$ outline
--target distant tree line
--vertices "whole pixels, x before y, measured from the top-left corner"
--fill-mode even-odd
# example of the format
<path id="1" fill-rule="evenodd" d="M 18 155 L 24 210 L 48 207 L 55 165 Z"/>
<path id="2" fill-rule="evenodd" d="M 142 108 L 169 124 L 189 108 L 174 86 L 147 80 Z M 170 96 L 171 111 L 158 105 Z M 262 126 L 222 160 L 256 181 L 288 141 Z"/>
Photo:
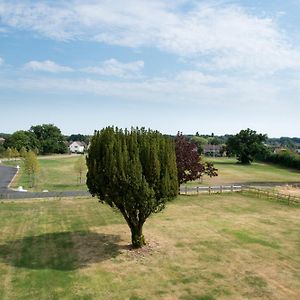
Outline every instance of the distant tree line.
<path id="1" fill-rule="evenodd" d="M 67 136 L 62 135 L 61 130 L 56 126 L 52 124 L 33 125 L 29 130 L 19 130 L 11 134 L 0 133 L 0 138 L 4 138 L 5 140 L 3 144 L 0 144 L 0 157 L 13 158 L 18 157 L 23 155 L 19 152 L 32 150 L 36 154 L 42 155 L 51 154 L 62 154 L 68 152 L 68 143 L 72 141 L 79 141 L 83 142 L 87 145 L 91 137 L 87 135 L 78 134 L 74 134 Z"/>
<path id="2" fill-rule="evenodd" d="M 283 150 L 278 153 L 274 153 L 273 149 L 267 143 L 268 140 L 267 135 L 259 134 L 254 131 L 250 129 L 245 129 L 247 130 L 242 130 L 237 134 L 235 136 L 231 136 L 227 141 L 226 146 L 227 152 L 236 156 L 239 162 L 244 164 L 248 164 L 255 160 L 277 164 L 285 167 L 292 168 L 300 170 L 300 155 L 295 152 L 291 150 Z M 293 140 L 298 142 L 298 138 L 282 138 L 285 142 Z"/>
<path id="3" fill-rule="evenodd" d="M 292 168 L 300 170 L 300 155 L 295 153 L 291 151 L 283 151 L 279 153 L 269 153 L 264 157 L 261 160 L 272 163 L 277 164 L 278 164 L 285 167 Z"/>
<path id="4" fill-rule="evenodd" d="M 203 154 L 203 150 L 206 145 L 218 145 L 222 146 L 223 151 L 230 155 L 230 152 L 227 151 L 226 146 L 228 142 L 234 135 L 230 134 L 220 135 L 216 135 L 212 132 L 210 135 L 206 134 L 199 134 L 199 132 L 196 132 L 195 135 L 185 135 L 186 138 L 190 140 L 197 145 L 199 154 Z M 300 148 L 300 138 L 296 137 L 288 137 L 272 138 L 268 138 L 267 135 L 264 144 L 271 148 L 284 148 L 288 150 L 295 150 Z"/>

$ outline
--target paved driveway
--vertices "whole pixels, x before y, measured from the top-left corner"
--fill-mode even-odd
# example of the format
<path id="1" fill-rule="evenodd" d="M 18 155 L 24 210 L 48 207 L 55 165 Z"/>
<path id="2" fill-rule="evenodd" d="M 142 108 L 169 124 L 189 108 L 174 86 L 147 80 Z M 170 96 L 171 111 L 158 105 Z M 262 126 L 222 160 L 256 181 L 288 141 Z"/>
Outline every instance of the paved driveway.
<path id="1" fill-rule="evenodd" d="M 41 193 L 33 192 L 22 192 L 14 191 L 8 188 L 8 186 L 17 172 L 17 169 L 13 167 L 4 166 L 0 166 L 0 199 L 15 199 L 38 198 L 61 197 L 87 196 L 91 195 L 86 191 L 74 191 L 54 192 L 50 192 L 46 193 L 40 192 Z"/>
<path id="2" fill-rule="evenodd" d="M 17 169 L 13 167 L 4 166 L 0 166 L 0 190 L 1 192 L 6 191 L 8 190 L 8 186 L 12 180 L 15 175 L 17 171 Z"/>

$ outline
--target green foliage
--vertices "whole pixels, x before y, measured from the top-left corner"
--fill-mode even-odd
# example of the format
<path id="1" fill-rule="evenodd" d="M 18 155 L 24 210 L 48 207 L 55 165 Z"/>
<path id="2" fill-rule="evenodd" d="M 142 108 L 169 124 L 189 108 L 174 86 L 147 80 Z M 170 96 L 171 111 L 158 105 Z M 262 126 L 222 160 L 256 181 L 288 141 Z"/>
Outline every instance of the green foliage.
<path id="1" fill-rule="evenodd" d="M 268 155 L 263 159 L 264 161 L 273 163 L 277 164 L 290 168 L 292 168 L 300 170 L 300 155 L 290 151 L 283 151 L 285 152 L 277 153 L 271 153 Z"/>
<path id="2" fill-rule="evenodd" d="M 24 146 L 20 149 L 19 154 L 21 158 L 25 158 L 25 157 L 27 153 L 27 151 L 25 147 Z"/>
<path id="3" fill-rule="evenodd" d="M 12 150 L 9 146 L 5 151 L 4 153 L 4 157 L 8 159 L 9 161 L 12 157 Z"/>
<path id="4" fill-rule="evenodd" d="M 19 152 L 22 147 L 23 147 L 27 149 L 34 149 L 35 147 L 39 147 L 39 142 L 36 136 L 32 132 L 20 130 L 15 132 L 5 140 L 4 145 L 7 149 L 8 147 L 12 148 L 16 148 Z"/>
<path id="5" fill-rule="evenodd" d="M 83 143 L 88 144 L 90 140 L 91 137 L 88 135 L 77 134 L 73 134 L 68 137 L 67 136 L 67 140 L 70 142 L 75 141 L 85 142 Z"/>
<path id="6" fill-rule="evenodd" d="M 79 182 L 81 185 L 82 181 L 82 177 L 84 173 L 85 174 L 87 168 L 86 163 L 85 157 L 82 154 L 75 163 L 74 168 L 74 169 L 77 174 L 79 178 Z"/>
<path id="7" fill-rule="evenodd" d="M 44 125 L 31 126 L 30 130 L 36 137 L 39 141 L 40 144 L 38 148 L 40 154 L 59 153 L 66 153 L 67 151 L 67 147 L 65 143 L 65 139 L 61 132 L 59 128 L 52 124 L 42 124 Z"/>
<path id="8" fill-rule="evenodd" d="M 39 170 L 39 165 L 36 154 L 31 150 L 25 155 L 24 162 L 24 168 L 25 172 L 28 176 L 30 182 L 30 186 L 32 187 L 36 184 L 35 183 L 36 176 Z"/>
<path id="9" fill-rule="evenodd" d="M 145 221 L 152 213 L 156 213 L 160 211 L 164 208 L 167 201 L 177 196 L 178 190 L 177 173 L 175 151 L 173 142 L 156 131 L 140 129 L 124 130 L 115 129 L 112 127 L 108 127 L 100 131 L 96 132 L 91 141 L 91 145 L 88 152 L 87 161 L 88 170 L 87 179 L 87 185 L 92 195 L 98 197 L 100 201 L 118 209 L 122 214 L 131 230 L 132 238 L 132 243 L 134 247 L 140 247 L 144 245 L 145 241 L 142 232 L 142 228 Z"/>
<path id="10" fill-rule="evenodd" d="M 254 131 L 248 128 L 249 129 L 243 130 L 234 136 L 228 138 L 227 145 L 227 150 L 229 154 L 235 154 L 239 162 L 243 164 L 248 164 L 252 162 L 256 156 L 263 156 L 267 151 L 267 150 L 263 143 L 266 141 L 267 137 L 266 135 L 258 134 Z"/>
<path id="11" fill-rule="evenodd" d="M 12 158 L 16 158 L 15 159 L 20 156 L 20 155 L 17 149 L 16 148 L 12 148 L 12 150 L 11 154 Z"/>
<path id="12" fill-rule="evenodd" d="M 203 151 L 204 146 L 208 144 L 208 139 L 205 138 L 200 136 L 194 135 L 191 139 L 192 142 L 197 145 L 198 150 L 198 154 L 202 155 Z"/>

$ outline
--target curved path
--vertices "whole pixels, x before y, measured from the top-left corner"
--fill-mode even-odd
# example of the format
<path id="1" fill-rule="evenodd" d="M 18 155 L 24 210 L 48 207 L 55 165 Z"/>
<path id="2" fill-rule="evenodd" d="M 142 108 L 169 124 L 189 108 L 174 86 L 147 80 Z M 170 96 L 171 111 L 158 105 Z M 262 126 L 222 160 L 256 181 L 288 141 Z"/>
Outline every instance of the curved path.
<path id="1" fill-rule="evenodd" d="M 3 192 L 8 190 L 8 187 L 11 182 L 16 174 L 17 172 L 17 168 L 5 166 L 0 166 L 0 192 L 4 191 Z"/>
<path id="2" fill-rule="evenodd" d="M 13 190 L 9 188 L 10 184 L 17 172 L 17 168 L 13 167 L 4 166 L 0 166 L 0 199 L 18 199 L 39 198 L 62 197 L 67 197 L 84 196 L 88 196 L 91 194 L 87 191 L 74 191 L 54 192 L 22 192 Z"/>

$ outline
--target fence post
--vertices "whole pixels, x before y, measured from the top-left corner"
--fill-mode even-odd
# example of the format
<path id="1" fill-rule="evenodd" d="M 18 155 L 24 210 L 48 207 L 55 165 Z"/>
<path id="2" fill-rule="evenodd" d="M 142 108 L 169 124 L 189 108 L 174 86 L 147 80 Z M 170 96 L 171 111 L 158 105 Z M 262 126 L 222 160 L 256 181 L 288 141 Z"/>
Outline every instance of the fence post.
<path id="1" fill-rule="evenodd" d="M 233 192 L 233 185 L 231 185 L 231 192 Z"/>
<path id="2" fill-rule="evenodd" d="M 197 185 L 197 196 L 199 193 L 199 187 Z"/>
<path id="3" fill-rule="evenodd" d="M 220 193 L 222 193 L 222 185 L 220 185 Z"/>
<path id="4" fill-rule="evenodd" d="M 209 186 L 209 194 L 211 194 L 211 186 Z"/>

